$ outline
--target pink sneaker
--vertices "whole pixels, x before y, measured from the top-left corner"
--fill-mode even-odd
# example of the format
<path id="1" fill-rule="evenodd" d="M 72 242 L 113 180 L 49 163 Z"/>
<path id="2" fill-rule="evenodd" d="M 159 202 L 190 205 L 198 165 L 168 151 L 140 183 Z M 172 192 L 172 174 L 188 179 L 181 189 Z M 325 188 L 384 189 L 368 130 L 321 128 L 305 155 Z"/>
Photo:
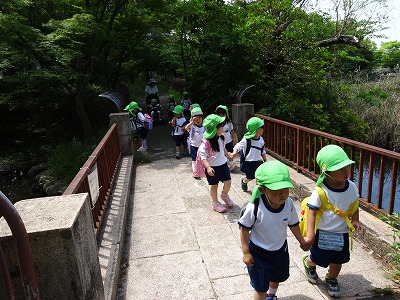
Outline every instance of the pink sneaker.
<path id="1" fill-rule="evenodd" d="M 221 213 L 226 212 L 226 207 L 222 205 L 219 201 L 213 201 L 212 204 L 213 209 L 218 212 Z"/>
<path id="2" fill-rule="evenodd" d="M 230 198 L 228 194 L 226 194 L 224 195 L 221 191 L 221 196 L 220 194 L 221 199 L 225 202 L 227 207 L 230 208 L 232 208 L 234 205 L 234 203 Z"/>

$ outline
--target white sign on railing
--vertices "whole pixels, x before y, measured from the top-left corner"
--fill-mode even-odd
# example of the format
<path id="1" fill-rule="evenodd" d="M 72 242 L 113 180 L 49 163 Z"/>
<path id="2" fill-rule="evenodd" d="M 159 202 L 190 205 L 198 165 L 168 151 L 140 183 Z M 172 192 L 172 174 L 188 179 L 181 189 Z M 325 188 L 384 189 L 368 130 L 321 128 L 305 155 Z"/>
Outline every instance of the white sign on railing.
<path id="1" fill-rule="evenodd" d="M 92 202 L 92 206 L 94 207 L 98 199 L 99 195 L 99 184 L 97 168 L 97 164 L 95 164 L 90 171 L 87 177 L 88 179 L 89 186 Z"/>

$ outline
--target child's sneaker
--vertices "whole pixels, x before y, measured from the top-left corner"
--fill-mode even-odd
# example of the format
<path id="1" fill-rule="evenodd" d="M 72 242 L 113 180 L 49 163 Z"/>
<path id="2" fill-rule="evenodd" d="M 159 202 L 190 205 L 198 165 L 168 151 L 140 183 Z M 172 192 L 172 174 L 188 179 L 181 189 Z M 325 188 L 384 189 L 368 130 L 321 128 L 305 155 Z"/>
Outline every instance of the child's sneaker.
<path id="1" fill-rule="evenodd" d="M 241 186 L 242 190 L 246 192 L 248 190 L 248 186 L 247 183 L 244 182 L 244 177 L 245 179 L 244 175 L 242 178 L 241 176 Z"/>
<path id="2" fill-rule="evenodd" d="M 226 207 L 222 205 L 219 201 L 213 201 L 212 204 L 213 209 L 218 212 L 221 213 L 226 212 Z"/>
<path id="3" fill-rule="evenodd" d="M 221 199 L 225 202 L 227 207 L 230 208 L 232 208 L 234 205 L 234 203 L 230 198 L 228 194 L 223 194 L 221 191 L 221 196 L 220 194 Z"/>
<path id="4" fill-rule="evenodd" d="M 276 295 L 274 294 L 267 294 L 266 300 L 277 300 L 278 299 Z"/>
<path id="5" fill-rule="evenodd" d="M 180 153 L 178 152 L 176 152 L 175 158 L 178 159 L 180 159 Z"/>
<path id="6" fill-rule="evenodd" d="M 328 290 L 328 294 L 333 297 L 340 297 L 341 295 L 340 287 L 339 287 L 337 279 L 332 279 L 328 278 L 328 274 L 327 276 L 326 274 L 325 281 L 327 284 Z"/>
<path id="7" fill-rule="evenodd" d="M 304 268 L 305 274 L 309 282 L 310 282 L 316 285 L 318 276 L 316 272 L 316 268 L 315 266 L 311 267 L 307 266 L 306 263 L 306 262 L 308 255 L 306 255 L 302 257 L 302 261 Z"/>
<path id="8" fill-rule="evenodd" d="M 137 151 L 142 152 L 146 152 L 147 150 L 147 148 L 141 147 L 137 149 Z"/>
<path id="9" fill-rule="evenodd" d="M 199 179 L 200 177 L 197 172 L 193 172 L 193 176 L 195 179 Z"/>

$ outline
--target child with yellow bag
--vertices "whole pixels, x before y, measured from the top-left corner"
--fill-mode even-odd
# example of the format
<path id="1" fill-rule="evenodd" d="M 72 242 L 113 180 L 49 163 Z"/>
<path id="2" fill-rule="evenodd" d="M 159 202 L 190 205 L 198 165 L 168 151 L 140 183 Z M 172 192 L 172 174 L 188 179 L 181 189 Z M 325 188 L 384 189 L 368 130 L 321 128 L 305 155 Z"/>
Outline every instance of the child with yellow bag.
<path id="1" fill-rule="evenodd" d="M 349 180 L 350 172 L 350 165 L 356 162 L 349 159 L 347 155 L 343 149 L 336 145 L 327 145 L 318 152 L 316 159 L 319 166 L 322 172 L 316 183 L 316 188 L 308 199 L 307 205 L 309 208 L 307 218 L 307 235 L 306 239 L 307 243 L 313 243 L 310 251 L 310 255 L 303 256 L 302 261 L 308 281 L 316 284 L 318 277 L 316 270 L 317 265 L 325 268 L 329 267 L 328 273 L 325 278 L 327 285 L 329 295 L 333 297 L 340 297 L 341 293 L 337 278 L 341 270 L 342 264 L 349 262 L 350 258 L 349 241 L 349 230 L 357 230 L 364 234 L 366 229 L 359 223 L 359 213 L 358 206 L 359 192 L 355 183 Z M 323 205 L 322 197 L 326 197 L 331 206 L 336 208 L 334 210 L 326 209 L 317 217 L 318 212 Z M 337 212 L 347 212 L 352 205 L 355 209 L 350 217 L 346 217 L 345 214 Z"/>

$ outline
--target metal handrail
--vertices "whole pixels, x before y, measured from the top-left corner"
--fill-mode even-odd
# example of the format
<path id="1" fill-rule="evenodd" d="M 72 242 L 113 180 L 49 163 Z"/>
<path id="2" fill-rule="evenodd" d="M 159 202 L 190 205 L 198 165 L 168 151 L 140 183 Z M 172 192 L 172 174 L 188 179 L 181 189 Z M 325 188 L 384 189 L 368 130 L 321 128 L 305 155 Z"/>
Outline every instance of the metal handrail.
<path id="1" fill-rule="evenodd" d="M 332 143 L 342 146 L 350 158 L 358 163 L 356 166 L 352 165 L 350 177 L 353 179 L 356 171 L 358 172 L 357 176 L 358 186 L 362 198 L 362 205 L 366 208 L 378 213 L 393 213 L 395 204 L 396 192 L 396 182 L 399 180 L 398 169 L 400 158 L 400 153 L 391 151 L 323 132 L 280 120 L 258 114 L 253 115 L 264 119 L 264 134 L 265 146 L 271 155 L 294 167 L 297 171 L 305 174 L 314 179 L 318 178 L 320 170 L 316 162 L 316 156 L 319 150 L 324 146 Z M 382 207 L 383 194 L 385 183 L 385 165 L 390 165 L 390 171 L 391 175 L 389 181 L 389 188 L 390 194 L 387 208 Z M 374 199 L 372 191 L 374 184 L 377 188 L 377 195 Z M 374 174 L 378 174 L 378 182 L 374 182 Z M 365 177 L 367 181 L 365 192 L 363 181 Z M 379 164 L 377 172 L 373 169 L 377 165 L 376 161 Z"/>
<path id="2" fill-rule="evenodd" d="M 0 217 L 4 217 L 9 226 L 15 241 L 19 265 L 23 282 L 26 299 L 40 300 L 39 292 L 33 258 L 31 251 L 29 239 L 25 226 L 18 212 L 8 198 L 0 191 Z M 0 256 L 3 277 L 6 287 L 6 291 L 8 299 L 14 299 L 14 294 L 12 289 L 11 280 L 7 268 L 7 264 L 4 255 L 4 253 L 1 249 Z"/>
<path id="3" fill-rule="evenodd" d="M 121 156 L 120 146 L 118 140 L 117 124 L 114 123 L 103 138 L 80 170 L 64 192 L 63 195 L 69 195 L 79 193 L 88 193 L 90 201 L 94 225 L 95 233 L 97 235 L 103 219 L 106 206 L 111 193 L 111 190 L 114 182 L 118 164 Z M 98 199 L 92 199 L 92 195 L 90 189 L 88 177 L 95 166 L 97 169 L 99 188 L 99 194 Z"/>

